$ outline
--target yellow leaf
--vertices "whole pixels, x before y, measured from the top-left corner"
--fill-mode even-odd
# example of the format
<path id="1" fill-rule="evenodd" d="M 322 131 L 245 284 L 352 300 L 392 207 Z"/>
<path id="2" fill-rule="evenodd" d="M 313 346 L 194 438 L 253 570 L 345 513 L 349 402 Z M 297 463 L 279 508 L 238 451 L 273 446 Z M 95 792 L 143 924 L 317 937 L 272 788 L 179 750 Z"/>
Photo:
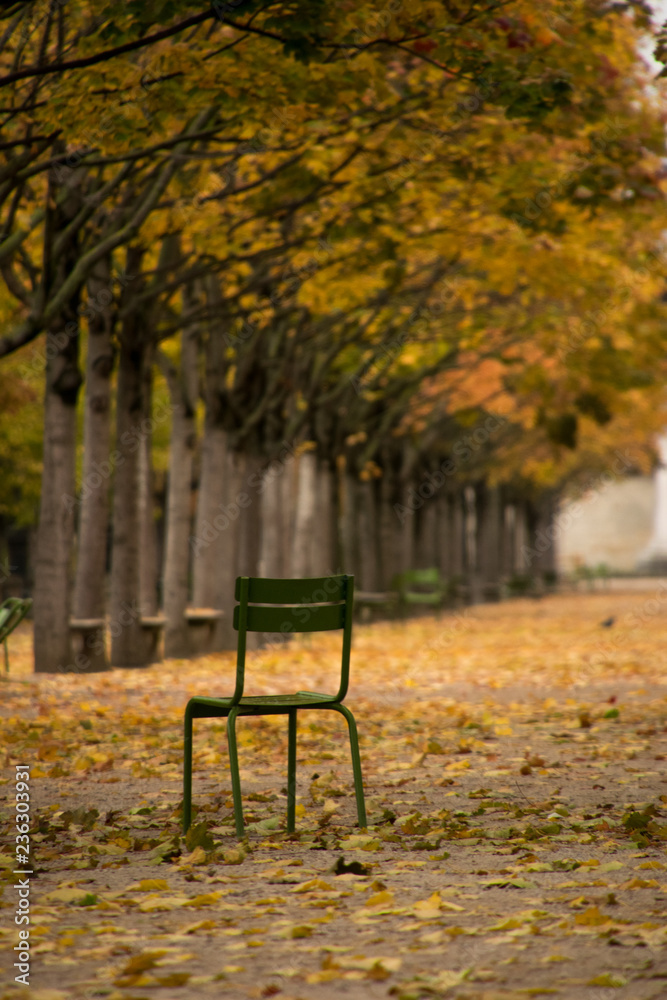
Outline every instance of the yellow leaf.
<path id="1" fill-rule="evenodd" d="M 514 918 L 509 918 L 501 922 L 490 927 L 489 930 L 498 931 L 505 931 L 514 930 L 522 927 L 522 921 Z"/>
<path id="2" fill-rule="evenodd" d="M 402 961 L 401 957 L 389 957 L 365 956 L 357 955 L 348 957 L 341 957 L 336 960 L 336 964 L 340 965 L 342 969 L 356 969 L 368 972 L 369 978 L 381 980 L 387 978 L 401 967 Z"/>
<path id="3" fill-rule="evenodd" d="M 313 932 L 313 928 L 308 925 L 296 925 L 289 930 L 289 937 L 295 939 L 305 938 L 311 936 Z"/>
<path id="4" fill-rule="evenodd" d="M 499 736 L 508 736 L 513 735 L 513 731 L 512 727 L 508 724 L 497 724 L 494 728 L 495 734 Z"/>
<path id="5" fill-rule="evenodd" d="M 138 902 L 138 909 L 142 912 L 148 913 L 162 911 L 169 911 L 187 905 L 189 901 L 189 897 L 182 895 L 167 897 L 149 897 Z"/>
<path id="6" fill-rule="evenodd" d="M 584 926 L 598 926 L 608 922 L 612 919 L 600 913 L 598 907 L 594 906 L 589 908 L 583 913 L 575 915 L 575 923 Z"/>
<path id="7" fill-rule="evenodd" d="M 434 919 L 440 916 L 442 900 L 440 893 L 436 891 L 428 899 L 417 901 L 414 905 L 414 914 L 419 918 L 425 920 Z"/>
<path id="8" fill-rule="evenodd" d="M 200 846 L 198 846 L 189 854 L 179 859 L 181 865 L 197 865 L 206 863 L 207 858 L 207 854 L 204 848 Z"/>
<path id="9" fill-rule="evenodd" d="M 372 907 L 385 906 L 391 904 L 394 899 L 394 895 L 392 891 L 384 890 L 370 896 L 366 901 L 364 905 L 368 907 Z"/>
<path id="10" fill-rule="evenodd" d="M 81 888 L 74 888 L 64 887 L 51 891 L 41 898 L 43 901 L 54 902 L 61 902 L 65 903 L 77 901 L 84 898 L 86 894 Z"/>
<path id="11" fill-rule="evenodd" d="M 185 985 L 191 977 L 191 973 L 171 973 L 165 976 L 154 977 L 161 986 L 170 987 L 176 987 Z"/>
<path id="12" fill-rule="evenodd" d="M 326 890 L 333 891 L 334 887 L 329 883 L 319 878 L 314 878 L 302 884 L 289 891 L 293 893 L 303 893 L 320 890 Z"/>
<path id="13" fill-rule="evenodd" d="M 237 848 L 224 852 L 223 857 L 225 864 L 236 865 L 240 864 L 244 861 L 246 856 L 245 852 L 241 849 Z M 201 848 L 197 848 L 193 854 L 197 854 L 197 851 L 202 850 Z M 202 863 L 200 860 L 194 863 Z"/>
<path id="14" fill-rule="evenodd" d="M 170 889 L 169 885 L 165 879 L 156 878 L 154 879 L 142 879 L 137 885 L 129 887 L 144 892 L 151 892 Z"/>
<path id="15" fill-rule="evenodd" d="M 211 893 L 197 895 L 182 905 L 187 906 L 200 907 L 214 904 L 222 896 L 222 892 L 215 892 Z"/>
<path id="16" fill-rule="evenodd" d="M 202 930 L 213 930 L 216 926 L 215 920 L 207 919 L 181 929 L 181 933 L 186 934 L 192 934 Z"/>
<path id="17" fill-rule="evenodd" d="M 167 954 L 166 948 L 161 950 L 148 951 L 132 957 L 126 964 L 123 969 L 121 975 L 134 975 L 148 970 L 154 968 L 157 964 L 158 960 Z"/>
<path id="18" fill-rule="evenodd" d="M 325 982 L 328 982 L 341 977 L 341 969 L 327 969 L 320 972 L 310 974 L 306 976 L 306 983 L 311 984 L 317 984 Z"/>
<path id="19" fill-rule="evenodd" d="M 614 973 L 604 973 L 588 981 L 587 985 L 592 986 L 613 987 L 620 988 L 627 984 L 628 980 L 622 976 Z"/>

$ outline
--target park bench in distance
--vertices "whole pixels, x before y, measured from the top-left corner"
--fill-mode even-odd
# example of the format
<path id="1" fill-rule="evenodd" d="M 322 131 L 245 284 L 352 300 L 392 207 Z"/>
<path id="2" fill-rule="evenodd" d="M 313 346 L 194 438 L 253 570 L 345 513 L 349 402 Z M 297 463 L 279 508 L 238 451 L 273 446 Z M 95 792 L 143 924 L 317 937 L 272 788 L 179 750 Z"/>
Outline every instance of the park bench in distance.
<path id="1" fill-rule="evenodd" d="M 373 608 L 384 610 L 393 618 L 399 599 L 399 594 L 395 591 L 378 592 L 362 591 L 355 591 L 355 597 L 354 606 L 360 621 L 369 621 L 371 617 L 371 612 Z"/>
<path id="2" fill-rule="evenodd" d="M 32 599 L 23 599 L 16 597 L 10 597 L 4 601 L 0 608 L 0 642 L 4 644 L 5 667 L 5 672 L 9 673 L 9 664 L 7 640 L 9 636 L 26 615 L 32 605 Z"/>
<path id="3" fill-rule="evenodd" d="M 212 651 L 212 645 L 217 626 L 224 613 L 221 609 L 209 608 L 187 608 L 185 614 L 187 623 L 189 655 L 193 656 L 206 655 Z"/>

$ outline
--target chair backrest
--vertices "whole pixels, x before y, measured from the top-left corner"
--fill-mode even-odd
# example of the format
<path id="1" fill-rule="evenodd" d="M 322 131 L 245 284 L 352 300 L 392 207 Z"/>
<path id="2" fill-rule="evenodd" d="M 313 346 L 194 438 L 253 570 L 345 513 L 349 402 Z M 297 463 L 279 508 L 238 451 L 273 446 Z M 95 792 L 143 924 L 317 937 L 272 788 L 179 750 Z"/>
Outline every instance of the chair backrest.
<path id="1" fill-rule="evenodd" d="M 437 568 L 426 568 L 407 571 L 399 575 L 395 580 L 395 586 L 403 598 L 408 600 L 411 596 L 415 597 L 439 599 L 444 593 L 444 583 Z"/>
<path id="2" fill-rule="evenodd" d="M 237 703 L 243 695 L 247 631 L 278 634 L 282 637 L 299 632 L 313 632 L 343 629 L 340 685 L 335 699 L 342 702 L 348 687 L 353 611 L 354 577 L 347 574 L 320 578 L 278 579 L 239 577 L 236 581 L 235 599 L 239 602 L 234 610 L 233 625 L 238 632 L 236 686 L 232 702 Z"/>
<path id="3" fill-rule="evenodd" d="M 32 599 L 23 599 L 15 597 L 9 597 L 0 607 L 0 642 L 3 642 L 26 615 L 32 604 Z"/>

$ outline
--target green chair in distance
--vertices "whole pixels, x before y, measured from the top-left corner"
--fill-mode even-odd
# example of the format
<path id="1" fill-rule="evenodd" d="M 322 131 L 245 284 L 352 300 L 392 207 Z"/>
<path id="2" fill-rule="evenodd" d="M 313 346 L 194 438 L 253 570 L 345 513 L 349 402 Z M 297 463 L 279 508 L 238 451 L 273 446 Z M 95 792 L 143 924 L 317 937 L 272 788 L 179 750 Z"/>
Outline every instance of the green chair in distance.
<path id="1" fill-rule="evenodd" d="M 199 718 L 226 717 L 228 746 L 237 837 L 241 838 L 245 834 L 235 725 L 238 717 L 277 714 L 288 714 L 287 809 L 287 831 L 293 833 L 295 826 L 296 787 L 296 743 L 297 713 L 299 709 L 319 709 L 336 711 L 344 716 L 348 725 L 359 827 L 367 826 L 357 730 L 352 712 L 342 703 L 348 689 L 353 613 L 354 577 L 346 575 L 295 580 L 237 577 L 235 596 L 238 603 L 234 610 L 233 626 L 238 632 L 235 692 L 228 698 L 193 696 L 186 706 L 184 721 L 184 761 L 183 828 L 186 833 L 191 823 L 192 799 L 192 754 L 193 720 Z M 247 631 L 284 634 L 338 630 L 343 631 L 340 679 L 337 693 L 329 694 L 301 691 L 292 694 L 244 696 Z"/>
<path id="2" fill-rule="evenodd" d="M 0 608 L 0 642 L 4 644 L 5 672 L 9 673 L 9 662 L 7 640 L 9 636 L 23 619 L 32 605 L 32 599 L 24 599 L 16 597 L 10 597 L 4 601 Z"/>
<path id="3" fill-rule="evenodd" d="M 430 606 L 441 609 L 447 595 L 447 588 L 437 568 L 426 568 L 407 571 L 397 576 L 391 587 L 398 592 L 401 610 L 405 612 L 407 605 Z"/>

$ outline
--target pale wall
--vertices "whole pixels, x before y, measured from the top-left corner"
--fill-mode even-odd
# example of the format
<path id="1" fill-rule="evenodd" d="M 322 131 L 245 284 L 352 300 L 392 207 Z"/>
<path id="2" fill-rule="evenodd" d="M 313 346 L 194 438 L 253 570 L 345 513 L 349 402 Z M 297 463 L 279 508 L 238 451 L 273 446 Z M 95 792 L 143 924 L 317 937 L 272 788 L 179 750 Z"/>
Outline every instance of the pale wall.
<path id="1" fill-rule="evenodd" d="M 612 571 L 635 572 L 641 554 L 649 542 L 652 532 L 655 487 L 652 478 L 641 476 L 618 481 L 577 500 L 580 510 L 566 503 L 562 506 L 557 519 L 556 555 L 558 571 L 568 573 L 580 566 L 594 567 L 604 562 Z"/>

